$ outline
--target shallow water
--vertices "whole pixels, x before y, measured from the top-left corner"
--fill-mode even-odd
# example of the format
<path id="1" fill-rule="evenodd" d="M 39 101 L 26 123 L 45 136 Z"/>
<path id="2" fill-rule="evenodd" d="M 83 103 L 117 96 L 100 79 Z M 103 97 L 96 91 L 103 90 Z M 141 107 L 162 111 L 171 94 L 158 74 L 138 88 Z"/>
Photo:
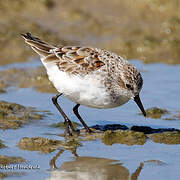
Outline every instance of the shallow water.
<path id="1" fill-rule="evenodd" d="M 48 115 L 40 121 L 33 121 L 22 128 L 15 130 L 8 130 L 4 131 L 0 130 L 1 135 L 1 139 L 8 148 L 1 149 L 1 155 L 19 156 L 24 158 L 29 161 L 22 165 L 38 165 L 40 169 L 32 170 L 17 170 L 28 173 L 24 176 L 20 177 L 11 177 L 11 179 L 25 179 L 30 180 L 34 178 L 43 179 L 52 179 L 56 180 L 61 179 L 67 180 L 76 179 L 80 180 L 85 179 L 89 180 L 92 179 L 104 180 L 109 179 L 137 179 L 141 180 L 156 179 L 160 180 L 169 179 L 178 180 L 180 176 L 180 155 L 179 151 L 180 145 L 170 145 L 155 143 L 149 139 L 144 145 L 136 145 L 130 146 L 122 144 L 115 144 L 108 146 L 102 143 L 101 140 L 87 141 L 82 143 L 82 146 L 77 148 L 75 154 L 67 150 L 61 153 L 61 149 L 48 154 L 42 154 L 37 151 L 30 151 L 20 150 L 17 145 L 20 139 L 24 137 L 33 137 L 38 136 L 61 140 L 65 139 L 57 135 L 64 132 L 62 130 L 48 126 L 63 120 L 51 102 L 51 98 L 54 94 L 43 93 L 39 93 L 29 87 L 25 89 L 21 88 L 9 87 L 6 93 L 0 95 L 1 100 L 18 103 L 23 105 L 36 107 L 37 109 L 50 111 L 54 115 Z M 160 108 L 164 108 L 175 114 L 180 110 L 179 102 L 180 98 L 180 88 L 179 84 L 180 70 L 180 66 L 172 66 L 164 64 L 151 64 L 149 65 L 133 60 L 132 63 L 141 70 L 144 81 L 144 86 L 141 93 L 141 99 L 145 109 L 156 106 Z M 101 110 L 84 107 L 80 107 L 80 112 L 88 125 L 102 125 L 114 123 L 125 125 L 129 127 L 136 125 L 141 125 L 156 128 L 173 128 L 180 129 L 180 120 L 169 120 L 145 118 L 141 115 L 139 115 L 140 111 L 134 101 L 130 101 L 120 108 Z M 62 96 L 59 100 L 68 116 L 74 121 L 78 122 L 72 112 L 73 103 Z M 34 67 L 39 66 L 39 62 L 33 61 L 33 63 L 20 63 L 4 67 L 0 69 L 6 69 L 14 67 Z M 57 168 L 56 170 L 51 170 L 52 160 L 57 154 L 58 158 L 53 162 Z M 164 114 L 163 118 L 170 116 Z"/>

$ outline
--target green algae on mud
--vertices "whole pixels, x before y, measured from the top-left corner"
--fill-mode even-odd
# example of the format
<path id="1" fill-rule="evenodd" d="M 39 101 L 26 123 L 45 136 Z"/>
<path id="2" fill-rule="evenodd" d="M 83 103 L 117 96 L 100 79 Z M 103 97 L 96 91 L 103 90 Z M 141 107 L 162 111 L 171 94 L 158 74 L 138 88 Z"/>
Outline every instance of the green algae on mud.
<path id="1" fill-rule="evenodd" d="M 30 137 L 25 137 L 21 139 L 18 144 L 18 147 L 23 150 L 36 151 L 40 151 L 42 153 L 49 153 L 55 151 L 57 148 L 58 147 L 63 143 L 62 141 L 58 140 L 49 139 L 41 137 L 36 137 L 28 138 Z"/>
<path id="2" fill-rule="evenodd" d="M 0 179 L 3 179 L 9 177 L 20 177 L 26 175 L 26 173 L 24 172 L 1 172 L 0 170 Z"/>
<path id="3" fill-rule="evenodd" d="M 153 108 L 146 109 L 146 117 L 157 119 L 163 118 L 161 119 L 166 120 L 178 120 L 180 119 L 180 115 L 179 114 L 175 115 L 177 114 L 171 114 L 173 113 L 169 111 L 169 110 L 156 107 L 151 107 Z M 164 115 L 166 114 L 170 115 L 170 116 L 162 118 L 163 114 Z"/>
<path id="4" fill-rule="evenodd" d="M 119 124 L 114 124 L 113 127 L 111 123 L 108 131 L 107 127 L 109 126 L 105 124 L 105 128 L 97 126 L 93 126 L 97 128 L 91 128 L 92 132 L 93 133 L 87 133 L 85 129 L 80 129 L 80 133 L 79 136 L 74 136 L 67 138 L 70 140 L 74 140 L 78 142 L 88 141 L 92 141 L 96 140 L 101 139 L 103 143 L 107 145 L 111 145 L 115 143 L 124 144 L 131 146 L 132 145 L 142 145 L 146 143 L 147 136 L 148 137 L 155 137 L 152 135 L 156 134 L 158 138 L 159 137 L 163 134 L 162 133 L 172 133 L 172 137 L 169 138 L 172 138 L 174 141 L 174 134 L 176 133 L 180 133 L 180 131 L 178 129 L 170 128 L 160 128 L 156 129 L 146 126 L 134 126 L 129 129 L 126 127 L 128 129 L 117 129 L 120 128 L 125 128 L 125 127 Z M 64 136 L 64 134 L 63 134 L 59 136 Z M 107 130 L 100 130 L 102 129 L 106 129 Z M 153 138 L 150 139 L 154 140 Z"/>
<path id="5" fill-rule="evenodd" d="M 42 153 L 50 153 L 56 150 L 56 149 L 61 147 L 62 148 L 69 149 L 78 148 L 76 147 L 81 146 L 81 143 L 72 139 L 68 140 L 65 142 L 58 140 L 50 139 L 42 137 L 31 137 L 33 138 L 27 137 L 25 137 L 21 139 L 18 144 L 18 147 L 23 150 L 36 151 L 40 151 Z"/>
<path id="6" fill-rule="evenodd" d="M 2 143 L 2 142 L 0 139 L 0 149 L 3 148 L 7 147 Z"/>
<path id="7" fill-rule="evenodd" d="M 0 165 L 5 165 L 14 164 L 19 163 L 17 164 L 22 163 L 27 161 L 23 158 L 21 157 L 8 156 L 0 155 Z"/>
<path id="8" fill-rule="evenodd" d="M 26 162 L 26 160 L 24 158 L 20 157 L 8 156 L 0 155 L 0 164 L 1 170 L 11 170 L 11 166 L 8 165 L 12 164 L 18 164 Z M 14 171 L 7 171 L 9 172 L 2 171 L 4 172 L 0 171 L 0 179 L 3 179 L 7 177 L 19 176 L 17 177 L 25 175 L 27 173 L 21 172 L 16 172 L 15 169 L 16 169 L 15 166 L 12 166 L 12 170 Z"/>
<path id="9" fill-rule="evenodd" d="M 74 151 L 75 150 L 80 146 L 82 146 L 82 142 L 87 141 L 91 141 L 99 139 L 101 139 L 102 142 L 107 145 L 111 145 L 117 143 L 121 144 L 125 144 L 129 146 L 136 145 L 144 145 L 146 142 L 147 137 L 158 143 L 175 144 L 180 144 L 180 132 L 178 132 L 172 129 L 172 131 L 160 133 L 163 131 L 159 130 L 159 133 L 146 135 L 142 132 L 139 132 L 131 130 L 116 130 L 114 131 L 110 130 L 102 131 L 93 129 L 93 133 L 86 133 L 84 129 L 81 129 L 80 132 L 81 132 L 79 136 L 75 136 L 67 137 L 65 141 L 45 138 L 43 137 L 25 137 L 19 140 L 18 147 L 23 150 L 34 151 L 39 151 L 42 153 L 50 153 L 58 149 Z"/>
<path id="10" fill-rule="evenodd" d="M 5 101 L 0 101 L 0 128 L 4 130 L 7 129 L 17 129 L 21 127 L 25 124 L 32 120 L 39 120 L 43 118 L 44 116 L 44 115 L 36 113 L 39 112 L 34 108 L 30 107 L 26 107 L 19 104 L 7 102 Z"/>
<path id="11" fill-rule="evenodd" d="M 113 131 L 109 130 L 105 132 L 102 137 L 102 142 L 107 145 L 111 145 L 115 143 L 125 144 L 130 145 L 141 145 L 145 144 L 146 140 L 146 136 L 145 134 L 141 132 L 137 132 L 129 130 L 121 130 Z"/>
<path id="12" fill-rule="evenodd" d="M 172 144 L 180 144 L 180 132 L 175 131 L 173 132 L 168 132 L 158 133 L 150 135 L 149 136 L 153 141 L 157 143 Z"/>
<path id="13" fill-rule="evenodd" d="M 0 94 L 1 94 L 6 92 L 4 89 L 0 88 Z"/>
<path id="14" fill-rule="evenodd" d="M 56 128 L 65 129 L 65 125 L 64 122 L 60 122 L 58 123 L 54 123 L 49 126 Z M 82 124 L 76 123 L 78 122 L 71 121 L 73 126 L 75 129 L 82 126 L 80 125 Z"/>
<path id="15" fill-rule="evenodd" d="M 163 114 L 167 114 L 170 112 L 165 109 L 163 109 L 156 107 L 152 107 L 154 108 L 150 108 L 146 110 L 146 116 L 148 117 L 157 119 L 162 117 Z"/>

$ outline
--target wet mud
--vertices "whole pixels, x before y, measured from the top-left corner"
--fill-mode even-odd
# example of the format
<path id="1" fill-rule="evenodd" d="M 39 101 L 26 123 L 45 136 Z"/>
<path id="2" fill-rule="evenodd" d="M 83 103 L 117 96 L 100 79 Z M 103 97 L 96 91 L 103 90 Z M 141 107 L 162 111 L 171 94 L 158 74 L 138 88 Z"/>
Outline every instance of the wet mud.
<path id="1" fill-rule="evenodd" d="M 62 148 L 67 150 L 68 149 L 73 149 L 78 147 L 81 146 L 81 143 L 73 139 L 70 139 L 66 141 L 65 142 L 60 140 L 50 139 L 42 137 L 31 137 L 33 138 L 27 137 L 25 137 L 21 139 L 18 144 L 18 147 L 23 150 L 34 151 L 40 151 L 42 153 L 50 153 L 58 149 L 58 148 Z"/>
<path id="2" fill-rule="evenodd" d="M 57 148 L 58 147 L 62 144 L 63 144 L 63 142 L 59 140 L 47 139 L 48 138 L 39 137 L 27 138 L 29 137 L 25 137 L 21 139 L 18 144 L 18 147 L 23 150 L 36 151 L 40 151 L 42 153 L 49 153 L 55 151 Z"/>
<path id="3" fill-rule="evenodd" d="M 130 145 L 135 145 L 135 144 L 139 145 L 143 145 L 146 141 L 146 137 L 144 133 L 140 132 L 136 132 L 128 130 L 125 131 L 119 130 L 114 132 L 110 131 L 106 131 L 104 134 L 102 138 L 102 142 L 107 145 L 111 145 L 115 143 L 125 144 Z"/>
<path id="4" fill-rule="evenodd" d="M 156 118 L 154 119 L 158 118 L 161 118 L 163 114 L 168 114 L 169 113 L 168 110 L 159 108 L 157 107 L 152 107 L 154 108 L 147 109 L 146 112 L 146 116 L 152 118 Z"/>
<path id="5" fill-rule="evenodd" d="M 27 161 L 25 159 L 21 157 L 5 156 L 0 155 L 0 178 L 3 179 L 9 177 L 20 177 L 26 175 L 26 173 L 24 172 L 13 171 L 13 166 L 15 164 L 19 164 L 19 166 L 22 162 L 23 163 Z M 1 171 L 4 170 L 8 170 L 7 172 L 5 171 Z M 12 166 L 10 166 L 11 164 Z"/>
<path id="6" fill-rule="evenodd" d="M 175 131 L 171 132 L 166 132 L 155 134 L 150 135 L 150 137 L 153 141 L 157 143 L 172 144 L 180 144 L 180 131 Z"/>
<path id="7" fill-rule="evenodd" d="M 0 101 L 0 128 L 4 130 L 9 129 L 17 129 L 28 123 L 33 120 L 38 120 L 42 119 L 45 115 L 43 114 L 39 114 L 37 110 L 35 108 L 22 106 L 22 105 L 14 103 L 4 101 Z"/>
<path id="8" fill-rule="evenodd" d="M 27 161 L 23 158 L 19 157 L 7 156 L 2 156 L 1 154 L 0 159 L 0 165 L 7 165 L 9 164 L 22 163 Z"/>
<path id="9" fill-rule="evenodd" d="M 56 128 L 65 129 L 65 125 L 64 122 L 60 122 L 58 123 L 54 123 L 49 126 Z M 72 121 L 71 121 L 74 128 L 77 129 L 77 128 L 82 126 L 82 125 L 76 122 Z"/>
<path id="10" fill-rule="evenodd" d="M 0 149 L 3 148 L 5 148 L 6 147 L 0 139 Z"/>

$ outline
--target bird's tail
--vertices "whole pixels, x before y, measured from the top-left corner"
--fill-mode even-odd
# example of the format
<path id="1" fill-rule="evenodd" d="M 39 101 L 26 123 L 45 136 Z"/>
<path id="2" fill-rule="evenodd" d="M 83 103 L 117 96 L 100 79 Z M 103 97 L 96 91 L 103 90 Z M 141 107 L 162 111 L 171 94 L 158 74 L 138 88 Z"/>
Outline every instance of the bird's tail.
<path id="1" fill-rule="evenodd" d="M 49 50 L 56 48 L 56 47 L 49 44 L 40 40 L 39 38 L 35 37 L 32 35 L 30 35 L 32 34 L 28 32 L 25 34 L 21 34 L 21 35 L 24 39 L 26 43 L 30 45 L 33 50 L 40 55 L 40 56 L 45 57 L 51 54 L 51 51 Z"/>

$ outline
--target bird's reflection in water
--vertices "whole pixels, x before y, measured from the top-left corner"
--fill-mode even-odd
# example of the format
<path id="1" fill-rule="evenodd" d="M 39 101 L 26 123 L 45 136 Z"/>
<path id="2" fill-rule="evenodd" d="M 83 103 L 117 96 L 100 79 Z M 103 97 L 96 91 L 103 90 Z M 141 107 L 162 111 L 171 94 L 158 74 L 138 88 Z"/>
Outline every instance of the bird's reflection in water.
<path id="1" fill-rule="evenodd" d="M 75 155 L 75 160 L 71 161 L 65 162 L 58 168 L 56 165 L 56 160 L 64 151 L 65 150 L 60 150 L 56 155 L 50 162 L 50 167 L 55 170 L 52 170 L 49 178 L 45 180 L 137 180 L 140 174 L 144 164 L 142 162 L 132 175 L 130 174 L 128 169 L 122 165 L 119 161 L 110 159 L 94 157 L 90 157 L 84 156 L 79 157 L 75 151 L 71 152 Z"/>

